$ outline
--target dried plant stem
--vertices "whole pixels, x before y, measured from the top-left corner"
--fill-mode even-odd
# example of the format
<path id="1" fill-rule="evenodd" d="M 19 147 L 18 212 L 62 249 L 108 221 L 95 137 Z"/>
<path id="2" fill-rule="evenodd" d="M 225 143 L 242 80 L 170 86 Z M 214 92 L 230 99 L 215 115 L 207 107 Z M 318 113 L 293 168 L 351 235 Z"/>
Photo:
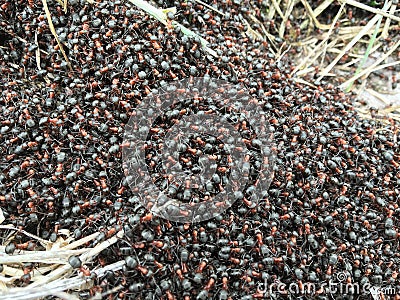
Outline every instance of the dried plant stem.
<path id="1" fill-rule="evenodd" d="M 283 17 L 283 19 L 280 25 L 279 32 L 279 36 L 280 38 L 284 38 L 284 34 L 287 22 L 287 21 L 293 10 L 295 2 L 294 0 L 289 0 L 288 3 L 287 8 Z"/>
<path id="2" fill-rule="evenodd" d="M 198 35 L 194 32 L 175 21 L 169 22 L 165 13 L 160 9 L 143 0 L 128 0 L 133 4 L 143 10 L 147 13 L 152 16 L 166 26 L 179 27 L 184 34 L 191 37 L 199 37 L 201 44 L 205 51 L 206 51 L 213 56 L 216 57 L 218 56 L 216 52 L 208 47 L 208 42 L 203 38 Z"/>
<path id="3" fill-rule="evenodd" d="M 389 52 L 379 59 L 372 65 L 368 68 L 356 75 L 351 78 L 339 86 L 343 88 L 349 84 L 349 82 L 356 80 L 359 78 L 376 71 L 390 67 L 400 64 L 400 61 L 397 61 L 381 65 L 378 64 L 383 61 L 385 59 L 400 45 L 400 41 L 396 42 L 396 47 L 392 48 Z"/>
<path id="4" fill-rule="evenodd" d="M 284 19 L 284 15 L 279 5 L 281 3 L 277 3 L 277 1 L 276 0 L 272 0 L 273 7 L 271 8 L 270 13 L 268 17 L 270 18 L 268 19 L 273 19 L 275 14 L 275 10 L 277 12 L 282 19 Z"/>
<path id="5" fill-rule="evenodd" d="M 328 39 L 330 38 L 335 25 L 335 24 L 339 18 L 344 8 L 345 4 L 342 4 L 331 25 L 327 34 L 323 40 L 318 44 L 300 64 L 298 64 L 291 74 L 292 74 L 296 73 L 299 69 L 305 66 L 309 66 L 320 56 L 322 52 L 320 52 L 317 56 L 316 54 L 319 49 L 323 47 L 326 49 L 327 48 L 332 44 L 336 44 L 336 41 L 332 42 L 328 45 L 327 44 Z M 308 60 L 312 57 L 314 58 L 310 61 Z"/>
<path id="6" fill-rule="evenodd" d="M 52 242 L 43 239 L 24 230 L 17 228 L 12 225 L 0 225 L 0 230 L 13 230 L 18 231 L 21 233 L 26 235 L 27 236 L 39 241 L 44 247 Z"/>
<path id="7" fill-rule="evenodd" d="M 391 21 L 391 18 L 387 18 L 383 29 L 382 32 L 381 37 L 385 39 L 388 37 L 388 33 Z M 390 7 L 389 14 L 393 16 L 396 10 L 397 5 L 396 4 L 392 4 L 391 9 Z"/>
<path id="8" fill-rule="evenodd" d="M 353 0 L 340 0 L 338 1 L 343 2 L 349 5 L 351 5 L 359 8 L 363 10 L 368 11 L 372 13 L 377 15 L 381 15 L 387 18 L 400 22 L 400 17 L 398 17 L 394 15 L 387 12 L 386 13 L 387 8 L 383 7 L 382 9 L 377 9 L 364 4 L 358 2 Z M 391 1 L 389 6 L 393 5 L 392 4 Z"/>
<path id="9" fill-rule="evenodd" d="M 380 17 L 377 24 L 376 25 L 374 32 L 371 38 L 367 48 L 363 57 L 360 64 L 359 64 L 355 73 L 356 76 L 359 72 L 360 72 L 366 61 L 369 56 L 371 50 L 376 40 L 376 37 L 381 24 L 382 18 L 382 16 L 380 16 Z M 351 81 L 349 85 L 346 89 L 346 92 L 349 92 L 352 87 L 354 81 Z"/>
<path id="10" fill-rule="evenodd" d="M 327 8 L 335 1 L 333 0 L 326 0 L 318 6 L 313 12 L 313 14 L 316 18 L 318 16 Z"/>
<path id="11" fill-rule="evenodd" d="M 70 62 L 59 39 L 54 27 L 51 17 L 51 15 L 47 5 L 47 1 L 46 0 L 42 0 L 43 6 L 45 10 L 46 15 L 50 29 L 53 35 L 54 36 L 59 47 L 61 52 L 63 55 L 67 63 L 69 68 L 71 71 L 73 70 Z"/>
<path id="12" fill-rule="evenodd" d="M 216 12 L 221 15 L 224 16 L 224 14 L 210 5 L 200 0 L 194 0 L 197 2 L 214 11 L 215 12 Z"/>
<path id="13" fill-rule="evenodd" d="M 6 293 L 0 294 L 0 300 L 7 300 L 11 299 L 16 300 L 32 300 L 46 297 L 50 296 L 65 297 L 65 295 L 71 295 L 71 298 L 63 298 L 66 299 L 76 299 L 71 293 L 66 294 L 65 291 L 77 289 L 84 287 L 89 288 L 93 285 L 93 281 L 89 278 L 79 275 L 69 278 L 61 278 L 54 281 L 50 282 L 45 286 L 36 287 L 32 287 L 32 284 L 26 287 L 18 288 L 14 288 L 8 289 Z M 102 276 L 108 271 L 115 271 L 120 270 L 125 263 L 125 261 L 118 261 L 118 262 L 111 264 L 93 271 L 97 276 Z"/>

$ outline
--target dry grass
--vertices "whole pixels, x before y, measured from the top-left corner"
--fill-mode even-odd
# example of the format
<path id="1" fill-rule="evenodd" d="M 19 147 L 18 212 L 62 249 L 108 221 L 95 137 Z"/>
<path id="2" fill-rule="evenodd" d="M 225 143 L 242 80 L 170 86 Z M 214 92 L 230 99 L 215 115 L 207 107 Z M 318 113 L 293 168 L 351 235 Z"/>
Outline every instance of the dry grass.
<path id="1" fill-rule="evenodd" d="M 325 0 L 316 8 L 312 10 L 311 3 L 306 0 L 289 0 L 285 1 L 271 0 L 271 8 L 269 12 L 269 18 L 273 19 L 280 18 L 278 37 L 283 38 L 290 36 L 290 30 L 287 30 L 287 24 L 290 24 L 290 16 L 294 15 L 303 19 L 300 28 L 307 34 L 302 34 L 299 40 L 285 42 L 289 45 L 301 50 L 295 56 L 294 63 L 295 67 L 292 74 L 298 82 L 305 83 L 317 73 L 318 77 L 317 81 L 327 80 L 338 85 L 347 92 L 351 91 L 359 96 L 367 89 L 371 90 L 370 82 L 375 81 L 374 76 L 377 72 L 391 74 L 392 68 L 400 63 L 398 55 L 400 47 L 400 19 L 397 6 L 393 1 L 386 1 L 382 9 L 374 8 L 353 0 L 339 0 L 341 6 L 330 24 L 325 24 L 320 16 L 326 11 L 333 11 L 334 0 Z M 368 13 L 371 17 L 365 25 L 361 26 L 352 23 L 347 14 L 347 10 L 355 7 Z M 398 119 L 397 115 L 400 111 L 398 108 L 392 108 L 390 116 L 383 110 L 387 118 Z M 392 42 L 389 49 L 383 39 L 391 38 Z M 382 95 L 378 99 L 384 98 L 382 91 L 376 91 L 370 95 Z M 365 111 L 359 110 L 360 114 L 365 117 Z M 400 103 L 400 93 L 397 99 Z M 385 104 L 390 107 L 393 103 Z M 378 56 L 372 60 L 372 56 Z M 397 31 L 397 35 L 392 33 Z M 311 82 L 307 83 L 312 86 Z"/>
<path id="2" fill-rule="evenodd" d="M 338 66 L 339 61 L 346 55 L 354 58 L 347 66 L 355 65 L 360 61 L 359 57 L 364 57 L 366 51 L 365 47 L 354 47 L 357 43 L 362 44 L 366 42 L 362 39 L 366 36 L 373 36 L 375 30 L 382 35 L 386 36 L 389 29 L 393 29 L 396 25 L 390 26 L 392 20 L 400 22 L 400 18 L 386 11 L 390 8 L 391 12 L 395 6 L 389 0 L 382 10 L 371 8 L 367 6 L 368 10 L 376 14 L 365 26 L 342 26 L 336 27 L 338 20 L 342 24 L 346 24 L 346 18 L 344 15 L 344 10 L 346 6 L 351 5 L 364 9 L 366 5 L 350 0 L 344 0 L 331 25 L 323 25 L 317 19 L 317 15 L 311 8 L 308 3 L 303 0 L 300 2 L 305 4 L 306 10 L 313 22 L 315 27 L 327 31 L 322 33 L 323 40 L 318 42 L 319 38 L 315 36 L 308 37 L 304 40 L 294 43 L 295 46 L 302 47 L 304 52 L 309 54 L 305 58 L 297 61 L 296 66 L 292 74 L 302 77 L 311 73 L 312 69 L 315 73 L 315 62 L 324 62 L 328 53 L 337 53 L 336 57 L 327 65 L 319 64 L 320 71 L 318 80 L 333 74 L 331 71 Z M 342 87 L 347 86 L 350 82 L 355 80 L 374 71 L 373 67 L 363 71 L 362 75 L 354 75 L 351 68 L 341 69 L 343 70 L 347 69 L 349 77 Z M 382 58 L 375 65 L 376 67 L 398 48 L 399 44 L 395 43 L 388 52 L 383 54 Z M 316 10 L 319 14 L 324 10 L 328 8 L 331 0 L 323 2 Z M 388 18 L 386 22 L 376 30 L 375 25 L 384 17 Z M 381 50 L 380 48 L 381 44 L 372 45 L 372 49 L 368 54 Z M 287 22 L 286 17 L 282 22 Z M 290 5 L 287 9 L 291 9 Z M 336 34 L 333 30 L 336 29 Z M 308 72 L 303 70 L 309 70 Z"/>
<path id="3" fill-rule="evenodd" d="M 84 265 L 87 265 L 94 261 L 98 254 L 115 243 L 124 236 L 123 230 L 92 248 L 87 248 L 85 245 L 90 242 L 94 241 L 100 232 L 95 233 L 79 240 L 75 240 L 70 235 L 69 231 L 64 229 L 59 231 L 59 237 L 54 243 L 46 240 L 10 225 L 0 225 L 0 229 L 5 237 L 8 232 L 8 237 L 2 247 L 1 245 L 0 265 L 3 265 L 3 270 L 0 276 L 0 300 L 28 300 L 42 298 L 50 295 L 54 295 L 61 299 L 79 299 L 72 293 L 66 294 L 65 291 L 70 291 L 88 289 L 93 286 L 95 280 L 90 276 L 85 276 L 81 270 L 77 270 L 72 268 L 68 261 L 69 257 L 73 255 L 79 257 Z M 5 254 L 5 246 L 13 240 L 16 231 L 27 236 L 41 245 L 42 249 L 41 251 L 18 250 L 12 255 Z M 15 283 L 24 275 L 22 265 L 27 262 L 36 264 L 35 269 L 31 273 L 31 283 L 24 287 L 15 287 Z M 87 269 L 91 275 L 102 276 L 109 270 L 116 271 L 122 268 L 124 261 L 120 261 L 100 268 L 97 267 L 92 270 Z"/>

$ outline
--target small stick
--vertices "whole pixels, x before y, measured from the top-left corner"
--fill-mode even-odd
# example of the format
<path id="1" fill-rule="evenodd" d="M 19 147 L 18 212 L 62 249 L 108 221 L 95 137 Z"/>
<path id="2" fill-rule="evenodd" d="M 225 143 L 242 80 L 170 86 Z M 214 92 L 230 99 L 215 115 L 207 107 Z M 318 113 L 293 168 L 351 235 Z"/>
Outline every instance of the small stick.
<path id="1" fill-rule="evenodd" d="M 37 240 L 43 244 L 41 245 L 47 245 L 52 243 L 48 241 L 43 239 L 24 230 L 17 228 L 12 225 L 0 225 L 0 231 L 1 229 L 6 230 L 14 230 L 19 231 L 19 232 L 24 234 L 36 240 Z"/>

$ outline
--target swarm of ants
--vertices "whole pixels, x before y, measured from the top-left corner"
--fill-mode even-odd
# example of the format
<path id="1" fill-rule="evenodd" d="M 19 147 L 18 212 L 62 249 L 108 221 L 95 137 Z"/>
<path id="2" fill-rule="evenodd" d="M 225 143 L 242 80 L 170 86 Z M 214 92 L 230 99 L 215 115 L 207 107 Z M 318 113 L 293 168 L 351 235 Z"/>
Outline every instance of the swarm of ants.
<path id="1" fill-rule="evenodd" d="M 74 254 L 54 261 L 71 276 L 80 275 L 77 285 L 66 285 L 65 291 L 82 299 L 90 299 L 98 294 L 108 299 L 275 299 L 290 298 L 331 299 L 325 284 L 345 274 L 345 283 L 378 286 L 391 285 L 400 291 L 398 275 L 400 263 L 399 198 L 400 171 L 399 164 L 399 135 L 396 122 L 386 125 L 359 117 L 344 93 L 327 82 L 316 82 L 317 88 L 297 83 L 289 76 L 293 68 L 286 56 L 276 57 L 267 40 L 258 40 L 248 34 L 250 15 L 253 11 L 260 22 L 266 22 L 265 1 L 156 1 L 161 8 L 176 7 L 176 13 L 168 12 L 164 25 L 129 2 L 70 0 L 65 11 L 60 2 L 47 1 L 57 39 L 50 29 L 42 3 L 17 1 L 0 3 L 0 149 L 0 207 L 4 216 L 3 227 L 3 252 L 0 282 L 4 282 L 3 300 L 18 292 L 10 287 L 40 288 L 51 287 L 51 282 L 42 282 L 53 271 L 26 261 L 17 265 L 12 259 L 33 250 L 54 253 L 53 244 L 62 247 L 81 241 Z M 251 96 L 257 99 L 268 118 L 269 131 L 273 134 L 277 152 L 270 188 L 263 191 L 257 206 L 251 205 L 244 195 L 225 211 L 212 219 L 198 223 L 177 223 L 155 216 L 143 206 L 130 188 L 122 166 L 123 133 L 126 125 L 138 105 L 151 93 L 169 82 L 194 77 L 209 77 L 245 86 Z M 277 282 L 295 284 L 300 288 L 310 282 L 316 286 L 313 293 L 259 289 L 261 285 L 271 285 Z M 365 299 L 369 297 L 360 290 L 333 296 L 337 299 Z M 195 35 L 187 35 L 174 21 L 190 29 Z M 205 39 L 215 55 L 206 50 L 199 36 Z M 51 288 L 43 298 L 53 299 Z M 23 299 L 33 299 L 25 289 Z M 9 275 L 11 266 L 19 272 Z M 262 33 L 262 29 L 254 26 L 253 31 Z M 61 52 L 60 43 L 68 59 Z M 87 287 L 81 282 L 92 282 Z"/>

